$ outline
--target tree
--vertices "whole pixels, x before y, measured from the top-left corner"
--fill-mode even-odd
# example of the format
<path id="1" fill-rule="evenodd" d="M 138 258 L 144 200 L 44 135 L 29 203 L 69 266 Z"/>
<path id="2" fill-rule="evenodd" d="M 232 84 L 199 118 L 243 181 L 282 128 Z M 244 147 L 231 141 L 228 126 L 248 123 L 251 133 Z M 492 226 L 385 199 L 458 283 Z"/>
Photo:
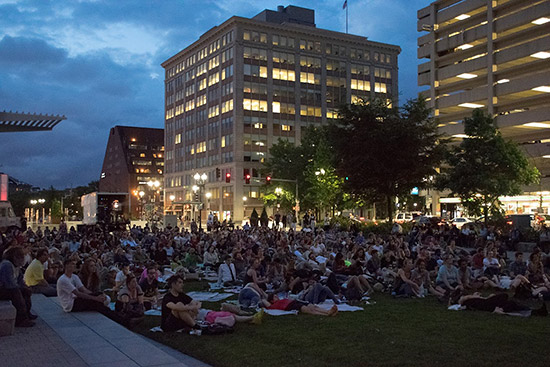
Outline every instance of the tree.
<path id="1" fill-rule="evenodd" d="M 437 174 L 436 168 L 444 157 L 446 147 L 437 130 L 437 124 L 431 117 L 431 112 L 423 99 L 410 100 L 402 108 L 390 107 L 383 101 L 378 99 L 371 101 L 363 101 L 342 107 L 339 112 L 339 120 L 331 125 L 331 136 L 337 159 L 336 166 L 339 177 L 347 177 L 344 183 L 344 190 L 357 199 L 367 202 L 382 200 L 386 202 L 388 219 L 392 221 L 395 197 L 405 195 L 415 187 L 424 188 L 431 184 L 431 178 Z"/>
<path id="2" fill-rule="evenodd" d="M 254 207 L 252 214 L 251 212 L 250 220 L 250 224 L 252 227 L 256 227 L 258 226 L 259 216 L 255 208 Z"/>
<path id="3" fill-rule="evenodd" d="M 266 208 L 264 207 L 260 216 L 260 223 L 262 227 L 267 227 L 268 225 L 269 219 L 266 210 Z"/>
<path id="4" fill-rule="evenodd" d="M 56 224 L 60 223 L 61 217 L 62 219 L 61 202 L 57 199 L 53 199 L 51 205 L 51 221 Z"/>
<path id="5" fill-rule="evenodd" d="M 270 148 L 269 157 L 264 164 L 263 172 L 270 174 L 276 179 L 296 180 L 299 188 L 299 196 L 300 206 L 304 208 L 312 207 L 313 203 L 309 202 L 306 197 L 306 193 L 310 191 L 310 183 L 306 180 L 308 168 L 314 160 L 317 145 L 320 138 L 325 132 L 325 127 L 315 128 L 311 126 L 304 130 L 300 145 L 297 146 L 293 143 L 281 139 Z M 267 205 L 269 205 L 270 194 L 275 195 L 275 189 L 280 186 L 285 192 L 292 193 L 293 201 L 295 201 L 295 188 L 296 184 L 292 182 L 279 182 L 275 181 L 270 185 L 263 186 L 264 197 L 269 200 L 263 202 Z"/>
<path id="6" fill-rule="evenodd" d="M 311 187 L 305 194 L 306 199 L 322 209 L 332 209 L 343 204 L 345 200 L 344 199 L 343 187 L 344 179 L 338 175 L 334 166 L 334 154 L 329 142 L 328 130 L 325 128 L 325 133 L 320 136 L 315 147 L 315 152 L 313 160 L 308 166 L 305 172 L 306 174 L 305 178 Z"/>
<path id="7" fill-rule="evenodd" d="M 438 178 L 437 185 L 439 189 L 449 189 L 454 194 L 460 197 L 463 204 L 470 213 L 478 215 L 484 212 L 486 222 L 489 212 L 496 214 L 501 212 L 498 196 L 508 196 L 517 195 L 522 192 L 521 186 L 537 182 L 540 174 L 536 168 L 531 165 L 525 156 L 514 142 L 505 140 L 497 129 L 492 118 L 481 110 L 477 109 L 473 111 L 472 117 L 464 119 L 464 132 L 468 137 L 463 139 L 461 143 L 449 150 L 446 160 L 448 166 Z"/>

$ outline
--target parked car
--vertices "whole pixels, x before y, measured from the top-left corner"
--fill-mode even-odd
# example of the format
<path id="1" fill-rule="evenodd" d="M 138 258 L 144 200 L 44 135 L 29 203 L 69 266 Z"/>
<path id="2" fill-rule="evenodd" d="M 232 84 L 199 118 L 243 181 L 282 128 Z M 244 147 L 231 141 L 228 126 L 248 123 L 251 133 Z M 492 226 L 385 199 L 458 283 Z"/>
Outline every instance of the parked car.
<path id="1" fill-rule="evenodd" d="M 424 216 L 421 216 L 417 218 L 416 218 L 415 222 L 421 225 L 443 225 L 445 221 L 445 220 L 440 217 L 428 215 Z"/>
<path id="2" fill-rule="evenodd" d="M 405 213 L 401 212 L 403 213 L 397 213 L 395 217 L 395 222 L 398 223 L 402 223 L 409 222 L 413 221 L 413 214 L 411 213 Z"/>
<path id="3" fill-rule="evenodd" d="M 469 218 L 465 217 L 456 217 L 450 221 L 452 223 L 450 224 L 454 224 L 458 229 L 460 229 L 466 224 L 474 223 L 474 221 Z"/>

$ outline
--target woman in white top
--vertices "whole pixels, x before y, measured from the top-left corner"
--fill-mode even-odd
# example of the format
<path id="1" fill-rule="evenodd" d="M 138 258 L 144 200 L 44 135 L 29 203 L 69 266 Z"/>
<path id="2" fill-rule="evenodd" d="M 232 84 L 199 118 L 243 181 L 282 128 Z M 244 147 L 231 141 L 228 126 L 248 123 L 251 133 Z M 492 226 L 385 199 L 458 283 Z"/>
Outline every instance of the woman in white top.
<path id="1" fill-rule="evenodd" d="M 495 257 L 494 258 L 494 253 L 493 251 L 489 251 L 483 261 L 485 275 L 492 278 L 494 276 L 498 275 L 500 272 L 500 264 L 499 260 Z"/>
<path id="2" fill-rule="evenodd" d="M 208 248 L 208 250 L 204 252 L 203 258 L 204 264 L 205 266 L 209 266 L 214 268 L 218 266 L 220 261 L 219 256 L 216 250 L 215 246 L 211 245 Z"/>

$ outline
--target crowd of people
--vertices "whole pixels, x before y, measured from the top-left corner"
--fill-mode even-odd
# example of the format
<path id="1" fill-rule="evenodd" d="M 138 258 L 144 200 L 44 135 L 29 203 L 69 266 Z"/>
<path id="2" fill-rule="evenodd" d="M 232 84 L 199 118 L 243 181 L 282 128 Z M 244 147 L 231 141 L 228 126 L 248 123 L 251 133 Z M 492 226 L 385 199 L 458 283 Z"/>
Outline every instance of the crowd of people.
<path id="1" fill-rule="evenodd" d="M 184 329 L 199 330 L 206 324 L 232 325 L 236 322 L 261 322 L 262 312 L 256 312 L 261 308 L 304 313 L 330 317 L 338 314 L 337 305 L 342 302 L 356 303 L 379 292 L 386 292 L 397 298 L 434 296 L 446 305 L 457 304 L 466 308 L 522 316 L 547 314 L 544 302 L 542 309 L 532 310 L 522 301 L 529 298 L 550 300 L 550 263 L 545 253 L 537 248 L 530 254 L 516 252 L 514 259 L 508 259 L 505 239 L 493 227 L 466 234 L 453 226 L 425 224 L 415 225 L 407 232 L 398 223 L 386 234 L 363 233 L 355 230 L 344 231 L 325 220 L 320 225 L 308 218 L 308 225 L 300 230 L 261 226 L 208 226 L 208 230 L 173 228 L 139 227 L 111 232 L 100 226 L 68 229 L 64 222 L 57 228 L 10 230 L 0 236 L 0 300 L 11 300 L 17 311 L 16 326 L 32 326 L 36 317 L 32 312 L 32 293 L 57 296 L 64 311 L 73 312 L 92 310 L 130 327 L 142 320 L 147 309 L 161 309 L 161 328 L 165 331 Z M 184 279 L 196 278 L 197 273 L 217 273 L 217 287 L 239 288 L 238 305 L 225 302 L 220 310 L 208 310 L 186 294 Z M 329 308 L 317 306 L 326 300 L 335 304 Z M 486 297 L 480 294 L 481 289 L 497 293 Z"/>

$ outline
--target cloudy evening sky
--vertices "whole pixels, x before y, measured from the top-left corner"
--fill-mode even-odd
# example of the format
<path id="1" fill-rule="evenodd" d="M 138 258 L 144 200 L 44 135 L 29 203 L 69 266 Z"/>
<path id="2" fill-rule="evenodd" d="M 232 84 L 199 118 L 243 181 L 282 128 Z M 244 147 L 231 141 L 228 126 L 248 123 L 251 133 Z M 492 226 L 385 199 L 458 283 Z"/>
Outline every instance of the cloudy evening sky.
<path id="1" fill-rule="evenodd" d="M 163 128 L 163 97 L 164 73 L 161 63 L 193 42 L 203 33 L 234 15 L 252 17 L 266 8 L 276 10 L 277 5 L 294 5 L 315 9 L 317 27 L 345 32 L 345 12 L 342 8 L 343 0 L 296 1 L 287 3 L 281 1 L 227 0 L 106 0 L 0 0 L 0 110 L 6 110 L 66 115 L 67 119 L 49 132 L 0 133 L 0 170 L 16 178 L 36 186 L 62 188 L 86 184 L 99 177 L 109 131 L 114 124 Z M 371 40 L 399 45 L 403 49 L 399 59 L 399 85 L 401 102 L 417 95 L 416 78 L 416 11 L 429 4 L 430 0 L 349 0 L 349 33 L 365 36 Z"/>

